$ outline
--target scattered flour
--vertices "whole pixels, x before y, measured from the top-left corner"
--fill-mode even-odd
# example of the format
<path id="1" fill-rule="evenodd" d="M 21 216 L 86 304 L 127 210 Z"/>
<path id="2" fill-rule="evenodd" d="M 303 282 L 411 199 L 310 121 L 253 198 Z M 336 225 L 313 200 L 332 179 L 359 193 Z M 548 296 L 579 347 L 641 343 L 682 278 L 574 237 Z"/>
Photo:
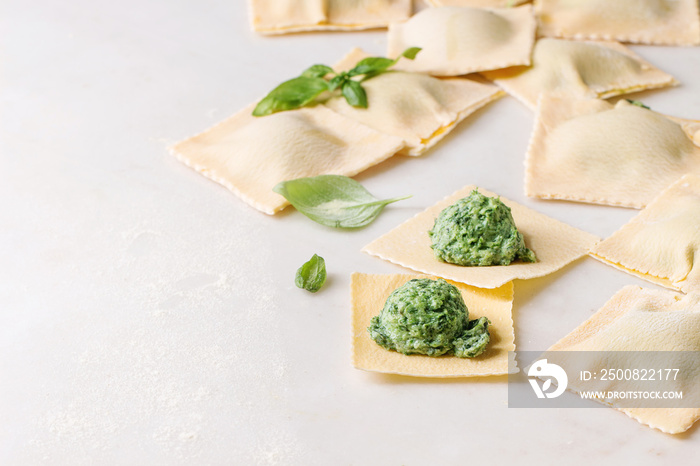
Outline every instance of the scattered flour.
<path id="1" fill-rule="evenodd" d="M 111 269 L 100 268 L 93 273 L 104 287 L 93 292 L 93 303 L 103 303 L 112 317 L 107 323 L 99 320 L 105 309 L 84 320 L 65 323 L 78 326 L 82 341 L 65 343 L 71 348 L 70 356 L 57 370 L 63 373 L 50 378 L 65 381 L 61 388 L 47 387 L 46 407 L 36 429 L 36 435 L 22 453 L 28 464 L 126 464 L 120 453 L 127 449 L 134 458 L 155 460 L 149 464 L 189 464 L 198 458 L 218 458 L 238 451 L 240 456 L 229 460 L 246 464 L 285 464 L 298 453 L 297 441 L 280 427 L 286 422 L 283 410 L 274 409 L 286 403 L 287 379 L 286 360 L 275 335 L 282 331 L 276 317 L 280 311 L 271 277 L 251 276 L 248 271 L 274 266 L 270 251 L 231 232 L 198 229 L 180 237 L 165 229 L 149 226 L 112 234 L 115 245 L 109 257 L 99 260 L 114 265 Z M 247 426 L 268 426 L 254 431 Z M 244 223 L 236 228 L 252 228 Z"/>

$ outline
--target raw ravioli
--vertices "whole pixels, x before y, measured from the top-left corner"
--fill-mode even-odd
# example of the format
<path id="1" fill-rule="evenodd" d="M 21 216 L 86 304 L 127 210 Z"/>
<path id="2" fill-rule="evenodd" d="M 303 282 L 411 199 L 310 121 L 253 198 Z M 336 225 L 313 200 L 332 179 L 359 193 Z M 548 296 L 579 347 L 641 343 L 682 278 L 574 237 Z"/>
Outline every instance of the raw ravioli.
<path id="1" fill-rule="evenodd" d="M 486 9 L 463 7 L 442 7 L 425 9 L 403 23 L 392 23 L 389 27 L 387 56 L 396 56 L 410 46 L 423 48 L 414 61 L 403 61 L 396 65 L 398 69 L 423 72 L 438 76 L 452 76 L 519 65 L 529 65 L 535 34 L 535 22 L 531 5 L 506 9 Z"/>
<path id="2" fill-rule="evenodd" d="M 679 370 L 677 376 L 663 384 L 663 390 L 683 392 L 684 404 L 692 403 L 700 397 L 698 381 L 698 353 L 700 346 L 700 294 L 695 293 L 684 296 L 671 292 L 647 289 L 636 286 L 627 286 L 618 291 L 598 312 L 549 349 L 546 354 L 548 362 L 571 368 L 582 358 L 575 353 L 563 353 L 558 358 L 557 351 L 577 352 L 582 351 L 611 352 L 604 356 L 584 359 L 588 362 L 597 361 L 595 366 L 579 367 L 575 371 L 567 370 L 569 374 L 587 370 L 593 373 L 602 374 L 602 369 L 629 366 L 663 369 L 654 365 L 654 361 L 668 360 L 671 356 L 650 353 L 646 357 L 643 352 L 658 351 L 679 351 L 676 359 L 685 370 Z M 637 408 L 621 407 L 621 401 L 604 399 L 604 403 L 616 408 L 641 423 L 671 434 L 687 431 L 700 417 L 700 408 Z M 624 381 L 595 381 L 587 383 L 585 389 L 604 391 L 635 391 L 644 389 L 644 382 L 636 382 L 632 379 Z M 575 392 L 584 389 L 575 377 L 569 377 L 568 387 Z"/>
<path id="3" fill-rule="evenodd" d="M 528 0 L 426 0 L 428 4 L 435 7 L 444 6 L 476 7 L 499 8 L 503 8 L 515 6 L 530 1 Z"/>
<path id="4" fill-rule="evenodd" d="M 526 160 L 525 192 L 528 196 L 552 199 L 559 199 L 638 208 L 644 207 L 660 192 L 683 175 L 690 172 L 700 175 L 700 147 L 693 142 L 693 137 L 700 134 L 699 121 L 672 119 L 621 99 L 615 106 L 603 100 L 586 100 L 542 95 L 538 109 L 537 117 Z"/>
<path id="5" fill-rule="evenodd" d="M 412 11 L 412 0 L 249 0 L 250 20 L 253 29 L 264 34 L 280 34 L 305 31 L 340 30 L 356 30 L 381 27 L 385 27 L 391 22 L 398 21 L 408 18 Z"/>
<path id="6" fill-rule="evenodd" d="M 700 292 L 700 177 L 688 174 L 682 177 L 661 193 L 643 210 L 629 222 L 608 238 L 591 248 L 591 255 L 597 259 L 654 283 L 687 293 L 693 291 Z"/>
<path id="7" fill-rule="evenodd" d="M 582 42 L 545 38 L 537 41 L 533 52 L 532 67 L 516 67 L 504 70 L 482 73 L 484 77 L 494 82 L 534 111 L 541 93 L 559 93 L 570 96 L 592 98 L 605 98 L 647 89 L 671 86 L 678 83 L 673 77 L 639 58 L 631 50 L 616 42 Z"/>
<path id="8" fill-rule="evenodd" d="M 441 79 L 418 73 L 392 71 L 367 80 L 362 83 L 367 93 L 369 105 L 367 109 L 351 107 L 343 97 L 332 98 L 325 104 L 331 109 L 384 133 L 400 137 L 407 143 L 402 152 L 407 155 L 420 155 L 448 134 L 458 123 L 481 107 L 502 96 L 503 92 L 496 86 L 462 78 Z M 346 70 L 368 55 L 357 48 L 335 66 L 339 70 Z"/>
<path id="9" fill-rule="evenodd" d="M 536 0 L 535 5 L 539 26 L 538 32 L 542 35 L 578 39 L 601 39 L 644 44 L 671 45 L 700 45 L 700 17 L 697 0 Z"/>
<path id="10" fill-rule="evenodd" d="M 174 145 L 170 150 L 178 159 L 207 177 L 223 185 L 253 207 L 267 214 L 274 214 L 289 204 L 284 197 L 272 191 L 273 187 L 281 181 L 324 174 L 334 174 L 352 176 L 388 158 L 403 148 L 404 144 L 400 138 L 384 134 L 345 117 L 323 106 L 319 106 L 277 113 L 269 116 L 257 117 L 252 116 L 254 104 L 200 134 Z"/>

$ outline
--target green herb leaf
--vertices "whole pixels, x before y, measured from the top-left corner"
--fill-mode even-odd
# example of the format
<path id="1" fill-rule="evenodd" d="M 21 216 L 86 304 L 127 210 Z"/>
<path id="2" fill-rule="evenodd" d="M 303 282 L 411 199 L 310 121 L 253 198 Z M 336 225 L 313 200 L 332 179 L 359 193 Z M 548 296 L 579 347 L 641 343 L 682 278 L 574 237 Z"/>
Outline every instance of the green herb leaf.
<path id="1" fill-rule="evenodd" d="M 650 107 L 646 105 L 640 101 L 636 100 L 626 99 L 625 100 L 631 104 L 645 109 L 650 110 Z"/>
<path id="2" fill-rule="evenodd" d="M 367 97 L 366 92 L 359 82 L 351 80 L 347 80 L 343 85 L 342 89 L 342 93 L 346 100 L 351 106 L 355 107 L 368 108 Z"/>
<path id="3" fill-rule="evenodd" d="M 374 73 L 385 70 L 395 64 L 397 60 L 381 57 L 368 57 L 358 62 L 355 67 L 348 71 L 348 76 L 356 76 L 361 74 Z"/>
<path id="4" fill-rule="evenodd" d="M 422 49 L 423 48 L 417 47 L 411 47 L 407 49 L 400 55 L 400 57 L 397 57 L 396 62 L 401 57 L 404 57 L 411 60 L 414 60 L 417 55 Z"/>
<path id="5" fill-rule="evenodd" d="M 328 90 L 328 82 L 321 78 L 317 78 L 301 76 L 284 82 L 271 91 L 269 94 L 258 103 L 253 112 L 253 116 L 263 116 L 282 111 L 296 109 L 307 105 L 310 103 L 323 92 Z"/>
<path id="6" fill-rule="evenodd" d="M 325 91 L 334 91 L 339 88 L 349 104 L 357 107 L 368 108 L 367 96 L 359 81 L 352 81 L 350 77 L 364 75 L 361 82 L 384 72 L 402 57 L 413 59 L 421 49 L 417 47 L 407 48 L 397 59 L 391 59 L 380 57 L 369 57 L 362 60 L 352 69 L 348 72 L 335 73 L 332 68 L 318 63 L 308 68 L 298 77 L 284 82 L 271 91 L 268 95 L 259 102 L 253 111 L 253 116 L 264 116 L 283 111 L 296 109 L 310 104 Z M 327 80 L 324 78 L 329 74 L 334 75 Z"/>
<path id="7" fill-rule="evenodd" d="M 370 194 L 361 184 L 350 178 L 339 175 L 321 175 L 314 177 L 302 178 L 282 182 L 274 187 L 273 191 L 283 196 L 301 213 L 320 224 L 338 228 L 359 228 L 367 225 L 375 219 L 386 205 L 410 197 L 410 196 L 385 200 L 379 200 Z"/>
<path id="8" fill-rule="evenodd" d="M 315 254 L 314 254 L 310 260 L 305 263 L 296 271 L 295 282 L 296 286 L 302 289 L 315 293 L 322 287 L 326 279 L 326 273 L 325 260 L 321 257 Z"/>
<path id="9" fill-rule="evenodd" d="M 340 73 L 329 80 L 328 83 L 329 90 L 332 91 L 338 88 L 343 86 L 346 82 L 350 80 L 348 74 L 343 72 L 344 73 Z"/>
<path id="10" fill-rule="evenodd" d="M 412 47 L 407 49 L 395 59 L 391 59 L 382 57 L 368 57 L 357 63 L 355 67 L 346 73 L 350 76 L 356 76 L 361 74 L 375 76 L 385 71 L 390 67 L 397 63 L 401 57 L 404 57 L 413 60 L 421 49 L 418 47 Z"/>
<path id="11" fill-rule="evenodd" d="M 331 67 L 321 64 L 317 64 L 310 67 L 304 71 L 301 75 L 303 77 L 322 78 L 328 74 L 334 73 L 334 71 Z"/>

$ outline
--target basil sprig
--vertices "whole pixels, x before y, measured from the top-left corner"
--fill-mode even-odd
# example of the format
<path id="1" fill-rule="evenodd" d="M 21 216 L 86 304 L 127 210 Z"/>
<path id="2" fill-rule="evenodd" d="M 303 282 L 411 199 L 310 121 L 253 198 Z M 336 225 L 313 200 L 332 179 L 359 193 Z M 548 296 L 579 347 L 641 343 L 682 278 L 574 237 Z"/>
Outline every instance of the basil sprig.
<path id="1" fill-rule="evenodd" d="M 355 67 L 348 71 L 336 73 L 332 68 L 325 65 L 317 64 L 306 69 L 300 76 L 281 83 L 259 102 L 253 111 L 253 116 L 266 116 L 277 112 L 296 109 L 309 105 L 325 92 L 336 92 L 339 88 L 342 95 L 351 106 L 363 108 L 368 108 L 367 96 L 361 82 L 385 72 L 402 57 L 413 60 L 421 48 L 413 47 L 407 49 L 395 59 L 380 57 L 368 57 L 358 62 Z M 352 79 L 360 76 L 360 79 Z"/>
<path id="2" fill-rule="evenodd" d="M 326 226 L 341 228 L 359 228 L 367 225 L 375 219 L 387 204 L 408 198 L 409 196 L 384 200 L 379 200 L 371 194 L 358 182 L 345 176 L 337 175 L 319 175 L 321 176 L 302 178 L 281 182 L 274 187 L 273 191 L 283 196 L 300 212 L 316 222 Z"/>
<path id="3" fill-rule="evenodd" d="M 325 260 L 321 257 L 315 254 L 314 254 L 310 260 L 305 263 L 296 271 L 295 282 L 296 286 L 302 289 L 315 293 L 322 287 L 326 279 L 326 273 Z"/>

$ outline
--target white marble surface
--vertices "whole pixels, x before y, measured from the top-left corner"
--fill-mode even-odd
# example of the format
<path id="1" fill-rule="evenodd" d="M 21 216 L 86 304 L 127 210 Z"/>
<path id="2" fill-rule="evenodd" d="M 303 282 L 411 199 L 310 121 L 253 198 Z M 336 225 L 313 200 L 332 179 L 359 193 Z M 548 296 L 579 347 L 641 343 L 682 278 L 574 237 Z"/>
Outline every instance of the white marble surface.
<path id="1" fill-rule="evenodd" d="M 70 2 L 4 0 L 0 6 L 0 465 L 345 464 L 509 464 L 682 464 L 697 458 L 699 430 L 672 437 L 650 429 L 611 409 L 509 410 L 504 376 L 477 380 L 423 380 L 360 372 L 350 365 L 349 279 L 353 271 L 384 273 L 404 270 L 359 252 L 363 245 L 456 189 L 472 182 L 595 234 L 607 236 L 635 214 L 633 210 L 531 200 L 522 194 L 523 158 L 533 122 L 532 113 L 512 98 L 504 98 L 474 115 L 422 158 L 395 158 L 357 177 L 373 193 L 381 197 L 414 194 L 411 199 L 392 205 L 370 227 L 357 231 L 335 231 L 313 223 L 291 209 L 271 218 L 248 207 L 225 190 L 170 158 L 167 146 L 226 117 L 314 62 L 331 63 L 357 44 L 378 55 L 384 54 L 385 32 L 303 34 L 265 39 L 248 30 L 246 3 L 240 0 L 74 0 Z M 543 350 L 596 311 L 620 287 L 640 281 L 586 257 L 552 276 L 515 284 L 516 345 L 523 350 Z M 633 47 L 639 54 L 680 79 L 682 86 L 637 96 L 660 112 L 700 120 L 700 48 Z M 318 295 L 305 292 L 292 285 L 295 269 L 315 252 L 326 258 L 330 279 Z"/>

